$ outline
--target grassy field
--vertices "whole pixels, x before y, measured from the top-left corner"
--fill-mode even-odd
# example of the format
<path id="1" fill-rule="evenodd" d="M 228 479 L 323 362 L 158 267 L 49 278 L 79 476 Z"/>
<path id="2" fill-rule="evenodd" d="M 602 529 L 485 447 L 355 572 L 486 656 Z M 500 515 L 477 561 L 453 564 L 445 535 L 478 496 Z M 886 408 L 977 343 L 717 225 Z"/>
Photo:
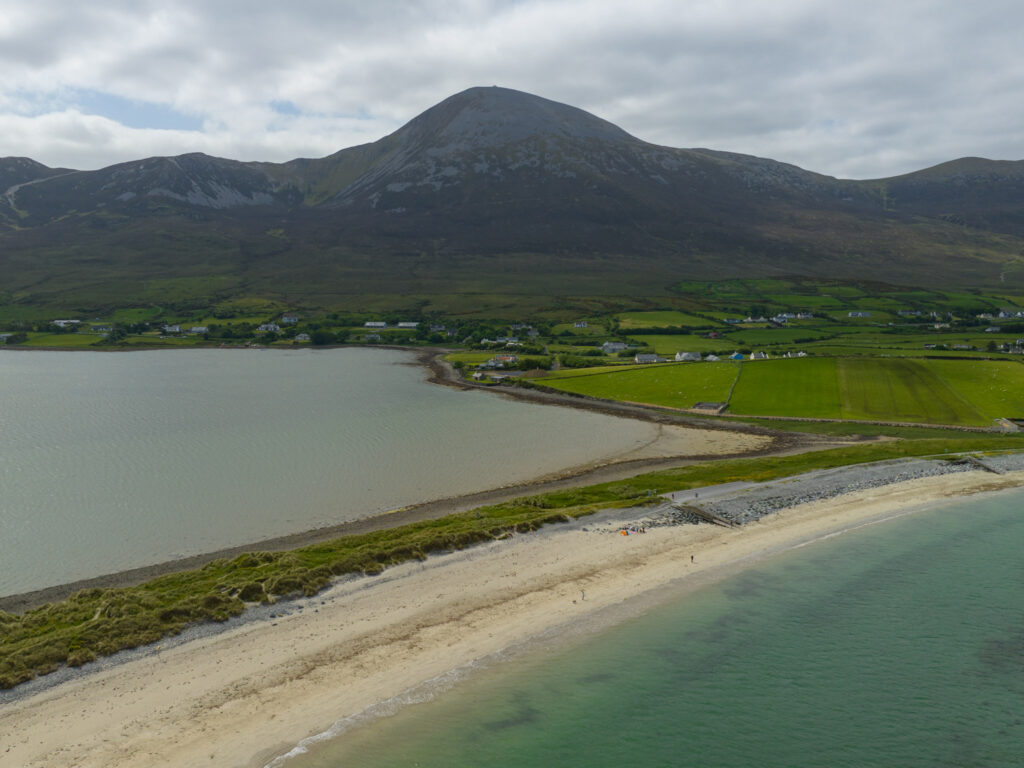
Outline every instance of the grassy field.
<path id="1" fill-rule="evenodd" d="M 1007 417 L 1014 418 L 1024 418 L 1024 364 L 1017 362 L 1002 362 L 980 361 L 967 364 L 950 360 L 933 360 L 928 363 L 945 382 L 967 400 L 988 419 Z"/>
<path id="2" fill-rule="evenodd" d="M 744 363 L 728 411 L 741 414 L 822 418 L 840 418 L 840 394 L 837 358 L 802 358 L 798 359 L 756 361 Z"/>
<path id="3" fill-rule="evenodd" d="M 627 312 L 617 315 L 620 328 L 626 330 L 642 328 L 673 327 L 699 327 L 716 325 L 713 321 L 703 317 L 679 311 L 659 311 Z"/>
<path id="4" fill-rule="evenodd" d="M 686 351 L 705 353 L 734 348 L 736 344 L 725 338 L 713 339 L 708 339 L 692 334 L 666 335 L 658 334 L 645 335 L 630 337 L 632 342 L 652 348 L 657 354 L 665 356 L 674 356 L 677 352 Z"/>
<path id="5" fill-rule="evenodd" d="M 788 327 L 784 328 L 751 329 L 729 333 L 722 341 L 727 340 L 728 344 L 746 347 L 779 346 L 798 346 L 805 345 L 811 341 L 833 338 L 836 333 L 808 327 Z"/>
<path id="6" fill-rule="evenodd" d="M 772 360 L 744 364 L 729 410 L 739 414 L 881 421 L 915 422 L 971 426 L 990 426 L 995 418 L 1024 413 L 1024 364 L 978 360 L 927 360 L 904 358 L 848 358 L 809 358 L 797 360 Z"/>
<path id="7" fill-rule="evenodd" d="M 624 400 L 678 408 L 689 408 L 699 401 L 725 402 L 738 370 L 736 364 L 723 362 L 707 364 L 687 363 L 646 366 L 625 369 L 595 369 L 600 372 L 587 375 L 580 371 L 561 376 L 559 372 L 538 382 L 563 391 L 607 399 Z"/>
<path id="8" fill-rule="evenodd" d="M 724 402 L 739 370 L 728 412 L 741 415 L 916 423 L 961 426 L 991 426 L 1000 417 L 1024 417 L 1024 363 L 981 360 L 938 360 L 896 357 L 888 358 L 856 357 L 810 357 L 734 363 L 668 364 L 625 368 L 609 366 L 556 372 L 538 382 L 560 390 L 590 396 L 688 409 L 697 401 Z"/>
<path id="9" fill-rule="evenodd" d="M 842 418 L 866 420 L 882 420 L 980 426 L 988 426 L 991 420 L 978 411 L 967 398 L 953 388 L 930 361 L 891 358 L 885 359 L 857 358 L 841 359 L 839 368 L 842 397 Z M 984 363 L 960 363 L 973 368 Z"/>

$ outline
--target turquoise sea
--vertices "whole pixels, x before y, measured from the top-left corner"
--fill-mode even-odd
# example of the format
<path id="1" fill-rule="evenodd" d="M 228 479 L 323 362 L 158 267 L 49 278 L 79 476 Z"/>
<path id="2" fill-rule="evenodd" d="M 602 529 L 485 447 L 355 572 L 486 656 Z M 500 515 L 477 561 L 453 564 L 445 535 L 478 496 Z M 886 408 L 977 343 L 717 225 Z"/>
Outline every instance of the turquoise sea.
<path id="1" fill-rule="evenodd" d="M 620 624 L 524 652 L 471 674 L 447 691 L 336 736 L 282 762 L 290 768 L 456 768 L 544 766 L 602 768 L 682 766 L 732 768 L 904 766 L 909 768 L 1020 766 L 1024 761 L 1024 490 L 967 499 L 866 527 L 795 549 L 667 602 Z"/>

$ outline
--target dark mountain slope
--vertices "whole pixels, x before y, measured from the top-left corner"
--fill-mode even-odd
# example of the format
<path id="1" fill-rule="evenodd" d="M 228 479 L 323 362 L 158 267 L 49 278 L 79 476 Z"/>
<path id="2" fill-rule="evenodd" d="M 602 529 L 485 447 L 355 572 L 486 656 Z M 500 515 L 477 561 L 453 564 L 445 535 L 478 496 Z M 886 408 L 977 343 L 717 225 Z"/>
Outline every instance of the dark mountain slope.
<path id="1" fill-rule="evenodd" d="M 877 182 L 884 192 L 887 205 L 892 210 L 939 218 L 980 229 L 1024 236 L 1024 161 L 995 161 L 978 158 L 963 158 L 927 169 Z"/>
<path id="2" fill-rule="evenodd" d="M 580 109 L 503 88 L 473 88 L 444 100 L 384 139 L 317 159 L 298 159 L 284 164 L 235 162 L 198 154 L 135 161 L 92 172 L 57 171 L 23 159 L 0 159 L 0 223 L 0 266 L 10 290 L 57 297 L 70 284 L 104 286 L 104 295 L 142 296 L 138 285 L 157 273 L 162 280 L 219 278 L 217 292 L 281 292 L 293 297 L 391 292 L 521 291 L 563 293 L 587 285 L 658 291 L 677 278 L 785 274 L 915 283 L 989 286 L 1014 275 L 1024 246 L 1024 164 L 967 159 L 892 179 L 861 182 L 839 180 L 766 159 L 704 149 L 683 150 L 649 144 Z"/>

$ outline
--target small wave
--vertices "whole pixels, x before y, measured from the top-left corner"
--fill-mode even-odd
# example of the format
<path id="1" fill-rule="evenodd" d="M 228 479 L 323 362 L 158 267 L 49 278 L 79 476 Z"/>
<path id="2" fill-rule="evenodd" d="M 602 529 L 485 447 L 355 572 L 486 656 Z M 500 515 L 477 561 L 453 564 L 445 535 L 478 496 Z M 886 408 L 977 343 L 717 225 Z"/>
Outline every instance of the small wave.
<path id="1" fill-rule="evenodd" d="M 365 725 L 375 720 L 395 715 L 405 707 L 430 701 L 439 694 L 447 691 L 470 674 L 486 664 L 488 660 L 478 660 L 456 668 L 419 684 L 393 697 L 378 703 L 358 713 L 341 719 L 332 724 L 327 730 L 304 739 L 289 751 L 276 757 L 264 766 L 264 768 L 279 768 L 292 759 L 307 753 L 311 747 L 336 738 L 357 727 Z"/>

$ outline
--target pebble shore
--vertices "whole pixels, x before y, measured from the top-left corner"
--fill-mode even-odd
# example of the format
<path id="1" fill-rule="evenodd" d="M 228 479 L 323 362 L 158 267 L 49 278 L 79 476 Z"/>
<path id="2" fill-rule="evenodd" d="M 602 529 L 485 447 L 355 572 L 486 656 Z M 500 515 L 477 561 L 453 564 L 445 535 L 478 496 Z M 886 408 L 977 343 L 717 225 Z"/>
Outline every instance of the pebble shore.
<path id="1" fill-rule="evenodd" d="M 735 524 L 745 524 L 786 508 L 909 480 L 977 470 L 979 466 L 963 458 L 950 459 L 919 459 L 899 460 L 866 465 L 856 465 L 812 472 L 793 478 L 788 478 L 763 484 L 723 497 L 693 505 Z M 694 514 L 666 503 L 648 513 L 640 524 L 648 527 L 702 523 L 706 521 Z M 988 466 L 1000 472 L 1024 470 L 1024 454 L 1011 454 L 1003 456 L 986 457 L 982 460 Z"/>

